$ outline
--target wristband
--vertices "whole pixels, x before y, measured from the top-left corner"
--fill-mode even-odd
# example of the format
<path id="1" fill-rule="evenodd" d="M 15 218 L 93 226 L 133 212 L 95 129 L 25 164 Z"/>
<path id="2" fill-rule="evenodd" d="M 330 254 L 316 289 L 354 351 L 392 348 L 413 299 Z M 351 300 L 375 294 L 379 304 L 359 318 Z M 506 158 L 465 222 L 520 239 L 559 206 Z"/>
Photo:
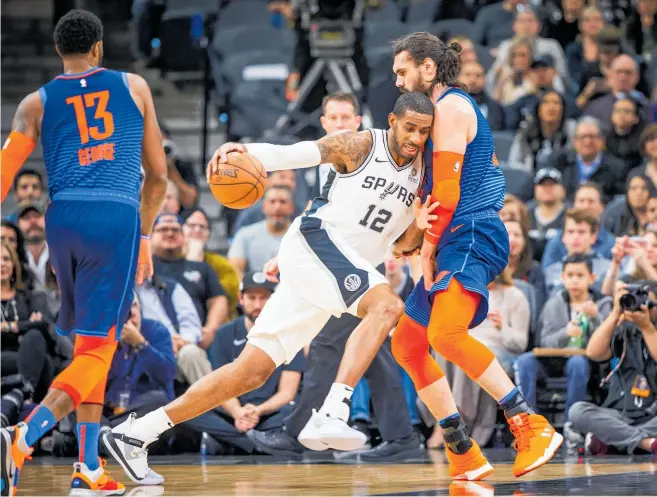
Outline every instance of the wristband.
<path id="1" fill-rule="evenodd" d="M 147 235 L 141 234 L 140 237 L 141 239 L 150 240 L 152 239 L 152 236 L 151 235 Z"/>

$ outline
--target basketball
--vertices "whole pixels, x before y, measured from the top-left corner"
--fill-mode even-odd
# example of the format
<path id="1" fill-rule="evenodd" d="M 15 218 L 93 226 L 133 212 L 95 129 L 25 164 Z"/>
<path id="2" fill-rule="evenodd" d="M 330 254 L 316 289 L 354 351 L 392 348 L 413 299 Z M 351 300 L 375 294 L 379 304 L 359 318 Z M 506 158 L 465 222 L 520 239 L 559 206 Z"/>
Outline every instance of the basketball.
<path id="1" fill-rule="evenodd" d="M 230 152 L 227 156 L 227 163 L 218 163 L 218 171 L 210 179 L 209 183 L 210 189 L 215 198 L 224 206 L 233 209 L 244 209 L 250 207 L 262 198 L 266 187 L 267 175 L 261 163 L 254 157 L 248 153 Z"/>

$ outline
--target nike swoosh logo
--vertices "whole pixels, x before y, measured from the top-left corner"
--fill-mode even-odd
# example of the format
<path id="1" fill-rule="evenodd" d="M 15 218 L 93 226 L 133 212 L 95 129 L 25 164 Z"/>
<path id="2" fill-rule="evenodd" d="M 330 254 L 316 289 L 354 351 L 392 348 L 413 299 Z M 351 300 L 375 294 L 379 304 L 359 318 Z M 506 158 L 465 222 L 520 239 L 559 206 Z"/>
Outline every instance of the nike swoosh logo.
<path id="1" fill-rule="evenodd" d="M 464 226 L 464 224 L 461 224 L 455 227 L 452 227 L 450 230 L 451 233 L 453 233 Z"/>
<path id="2" fill-rule="evenodd" d="M 390 161 L 387 160 L 380 160 L 377 158 L 375 158 L 375 162 L 380 163 L 385 163 Z"/>
<path id="3" fill-rule="evenodd" d="M 246 343 L 247 339 L 242 339 L 244 340 L 234 340 L 233 342 L 235 346 L 239 346 L 245 343 Z"/>

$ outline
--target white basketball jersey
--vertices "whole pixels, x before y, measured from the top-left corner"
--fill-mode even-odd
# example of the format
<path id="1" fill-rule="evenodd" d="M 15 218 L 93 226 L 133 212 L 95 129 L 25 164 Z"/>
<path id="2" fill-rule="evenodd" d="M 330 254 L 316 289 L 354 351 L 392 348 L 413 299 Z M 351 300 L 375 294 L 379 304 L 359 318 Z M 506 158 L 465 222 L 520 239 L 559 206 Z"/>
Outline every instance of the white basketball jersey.
<path id="1" fill-rule="evenodd" d="M 373 141 L 372 149 L 362 165 L 356 170 L 347 174 L 341 174 L 331 169 L 320 196 L 315 199 L 307 215 L 319 218 L 335 229 L 352 248 L 372 264 L 376 266 L 382 263 L 389 254 L 390 247 L 409 226 L 414 219 L 412 204 L 419 191 L 424 173 L 421 153 L 411 162 L 401 167 L 397 166 L 391 156 L 388 146 L 387 131 L 378 129 L 370 129 Z"/>

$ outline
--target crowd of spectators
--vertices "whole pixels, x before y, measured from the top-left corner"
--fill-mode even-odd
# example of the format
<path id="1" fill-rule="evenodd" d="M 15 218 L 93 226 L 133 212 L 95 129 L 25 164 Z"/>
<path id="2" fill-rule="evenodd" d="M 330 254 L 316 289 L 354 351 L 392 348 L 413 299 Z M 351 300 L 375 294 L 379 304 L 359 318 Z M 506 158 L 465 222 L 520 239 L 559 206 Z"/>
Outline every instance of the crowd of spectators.
<path id="1" fill-rule="evenodd" d="M 510 253 L 507 270 L 490 285 L 490 310 L 486 320 L 470 333 L 490 348 L 536 410 L 554 409 L 555 392 L 562 404 L 550 414 L 566 433 L 569 447 L 597 454 L 608 450 L 657 452 L 657 320 L 652 310 L 626 311 L 619 302 L 627 283 L 645 282 L 654 299 L 657 279 L 657 128 L 652 87 L 657 74 L 652 55 L 657 46 L 657 1 L 535 2 L 508 0 L 465 2 L 478 6 L 472 34 L 456 39 L 464 47 L 461 79 L 496 131 L 512 131 L 515 137 L 502 165 L 533 177 L 533 194 L 528 202 L 509 192 L 500 215 L 509 233 Z M 145 412 L 160 406 L 214 369 L 234 359 L 245 344 L 248 331 L 275 287 L 261 273 L 264 264 L 273 257 L 294 216 L 301 214 L 322 183 L 322 170 L 273 172 L 262 201 L 232 217 L 227 256 L 207 250 L 214 223 L 199 205 L 199 186 L 193 165 L 180 157 L 168 131 L 164 133 L 170 182 L 152 237 L 155 275 L 135 290 L 134 302 L 110 371 L 103 424 L 114 427 L 131 411 Z M 1 263 L 3 395 L 10 387 L 21 391 L 25 401 L 22 411 L 3 413 L 3 423 L 24 415 L 42 399 L 51 380 L 72 357 L 72 338 L 57 335 L 54 323 L 59 309 L 59 291 L 49 258 L 45 234 L 46 188 L 40 172 L 24 168 L 16 178 L 13 192 L 18 209 L 3 213 Z M 333 347 L 330 368 L 337 368 L 341 348 L 328 328 L 356 326 L 336 319 L 303 353 L 277 371 L 264 386 L 175 429 L 157 449 L 166 453 L 198 449 L 217 454 L 277 453 L 298 454 L 299 417 L 309 416 L 329 349 Z M 412 453 L 424 437 L 429 448 L 442 446 L 440 435 L 403 372 L 381 358 L 354 393 L 353 422 L 376 442 L 370 403 L 380 428 L 383 449 L 368 454 L 372 461 Z M 444 365 L 461 413 L 480 445 L 499 442 L 496 403 L 460 370 Z M 322 125 L 327 132 L 360 127 L 359 103 L 348 93 L 324 101 Z M 381 270 L 401 296 L 407 294 L 417 273 L 412 260 L 390 260 Z M 38 449 L 64 456 L 75 450 L 74 418 L 68 417 Z M 493 62 L 488 68 L 478 59 L 482 46 Z M 400 400 L 384 403 L 393 390 Z"/>

